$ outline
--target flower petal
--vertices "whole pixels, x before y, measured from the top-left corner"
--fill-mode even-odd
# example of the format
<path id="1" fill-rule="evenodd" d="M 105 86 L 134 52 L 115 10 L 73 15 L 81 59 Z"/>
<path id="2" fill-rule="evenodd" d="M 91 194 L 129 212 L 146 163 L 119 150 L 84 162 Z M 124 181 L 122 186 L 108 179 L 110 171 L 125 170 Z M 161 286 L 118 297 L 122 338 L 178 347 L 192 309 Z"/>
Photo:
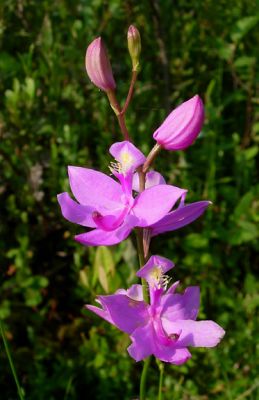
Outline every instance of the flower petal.
<path id="1" fill-rule="evenodd" d="M 170 346 L 159 346 L 157 345 L 154 352 L 154 356 L 162 361 L 177 365 L 180 365 L 184 363 L 189 359 L 191 358 L 191 354 L 188 350 L 187 348 L 176 348 L 174 344 Z"/>
<path id="2" fill-rule="evenodd" d="M 113 322 L 119 329 L 126 333 L 131 334 L 138 327 L 145 324 L 147 321 L 149 316 L 148 312 L 148 308 L 147 304 L 142 301 L 137 301 L 125 295 L 121 294 L 115 294 L 113 295 L 103 296 L 99 296 L 100 301 L 105 307 L 108 311 Z"/>
<path id="3" fill-rule="evenodd" d="M 182 331 L 177 342 L 177 346 L 184 347 L 188 346 L 201 347 L 215 347 L 220 341 L 226 332 L 217 324 L 213 321 L 202 321 L 184 320 L 180 320 L 175 322 L 163 321 L 163 326 L 167 334 L 169 335 L 178 329 Z"/>
<path id="4" fill-rule="evenodd" d="M 172 208 L 179 198 L 183 196 L 187 191 L 174 186 L 168 185 L 157 185 L 145 190 L 136 197 L 135 203 L 132 209 L 132 213 L 139 219 L 137 226 L 146 227 L 153 224 L 165 216 L 166 213 Z"/>
<path id="5" fill-rule="evenodd" d="M 179 207 L 175 210 L 170 212 L 166 216 L 150 227 L 151 229 L 151 233 L 152 237 L 156 236 L 156 235 L 181 228 L 191 223 L 202 215 L 206 209 L 211 203 L 210 201 L 201 201 L 199 202 L 192 203 L 182 207 Z"/>
<path id="6" fill-rule="evenodd" d="M 164 295 L 161 301 L 162 309 L 161 316 L 162 314 L 162 320 L 166 319 L 170 321 L 174 321 L 187 319 L 191 319 L 195 320 L 197 318 L 198 310 L 199 310 L 200 294 L 199 287 L 192 286 L 194 287 L 189 287 L 185 290 L 184 294 L 168 294 Z"/>
<path id="7" fill-rule="evenodd" d="M 69 194 L 65 192 L 66 193 L 62 193 L 57 196 L 59 204 L 61 208 L 62 215 L 69 221 L 83 226 L 92 227 L 96 227 L 96 225 L 92 218 L 92 214 L 94 210 L 93 207 L 81 205 L 76 202 L 70 198 Z"/>
<path id="8" fill-rule="evenodd" d="M 164 184 L 166 184 L 166 182 L 162 175 L 159 173 L 155 171 L 148 171 L 146 175 L 145 188 L 147 189 L 154 186 Z M 135 191 L 139 192 L 139 174 L 137 173 L 135 173 L 133 177 L 133 185 L 132 187 Z"/>
<path id="9" fill-rule="evenodd" d="M 126 295 L 134 300 L 141 301 L 143 301 L 143 292 L 142 285 L 139 284 L 135 284 L 130 287 L 130 288 L 126 290 L 127 289 L 118 289 L 116 292 L 116 294 L 122 294 Z"/>
<path id="10" fill-rule="evenodd" d="M 127 238 L 131 231 L 133 226 L 125 224 L 115 230 L 111 231 L 106 231 L 99 229 L 95 229 L 89 232 L 81 234 L 75 236 L 75 240 L 80 243 L 86 246 L 97 246 L 104 245 L 108 246 L 120 243 L 122 241 Z"/>
<path id="11" fill-rule="evenodd" d="M 137 362 L 144 359 L 152 354 L 153 354 L 154 348 L 153 339 L 154 341 L 153 334 L 153 329 L 152 324 L 150 321 L 149 323 L 143 326 L 138 328 L 132 333 L 130 337 L 132 341 L 132 343 L 127 349 L 130 356 L 136 360 Z"/>
<path id="12" fill-rule="evenodd" d="M 99 212 L 103 213 L 107 210 L 113 209 L 121 206 L 121 197 L 123 193 L 120 185 L 110 177 L 100 172 L 90 169 L 79 167 L 69 166 L 68 169 L 69 178 L 71 189 L 75 197 L 81 204 L 94 207 Z"/>
<path id="13" fill-rule="evenodd" d="M 105 310 L 95 306 L 91 305 L 86 305 L 85 307 L 89 310 L 93 312 L 97 315 L 105 320 L 110 323 L 114 325 L 114 324 L 110 316 L 109 312 Z"/>
<path id="14" fill-rule="evenodd" d="M 140 269 L 138 271 L 136 274 L 137 276 L 145 279 L 150 284 L 156 284 L 160 282 L 160 280 L 161 276 L 174 267 L 174 263 L 170 260 L 164 257 L 157 255 L 155 255 L 150 257 L 146 264 Z"/>
<path id="15" fill-rule="evenodd" d="M 96 211 L 92 214 L 93 221 L 94 221 L 97 227 L 105 231 L 112 231 L 116 229 L 122 224 L 128 213 L 128 209 L 127 207 L 123 207 L 123 208 L 114 211 L 112 215 L 106 215 L 104 216 Z"/>
<path id="16" fill-rule="evenodd" d="M 123 172 L 126 173 L 130 171 L 132 172 L 138 167 L 145 162 L 146 157 L 144 155 L 141 151 L 130 142 L 128 141 L 121 141 L 123 142 L 118 142 L 113 144 L 110 148 L 109 151 L 114 158 L 120 163 Z"/>

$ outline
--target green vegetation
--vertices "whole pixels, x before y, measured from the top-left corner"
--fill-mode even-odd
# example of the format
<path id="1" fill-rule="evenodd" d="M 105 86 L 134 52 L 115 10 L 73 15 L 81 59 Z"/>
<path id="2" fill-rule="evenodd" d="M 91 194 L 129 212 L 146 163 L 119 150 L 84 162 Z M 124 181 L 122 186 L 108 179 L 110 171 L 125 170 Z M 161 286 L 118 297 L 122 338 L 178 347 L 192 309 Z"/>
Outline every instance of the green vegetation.
<path id="1" fill-rule="evenodd" d="M 174 154 L 165 151 L 155 164 L 170 183 L 189 189 L 187 202 L 208 198 L 214 203 L 202 218 L 186 228 L 158 238 L 152 242 L 152 251 L 172 259 L 177 266 L 173 274 L 183 285 L 201 285 L 202 309 L 200 317 L 216 320 L 228 332 L 217 349 L 193 350 L 193 358 L 182 367 L 166 365 L 163 395 L 165 400 L 229 400 L 258 399 L 259 389 L 256 367 L 256 318 L 259 302 L 256 268 L 258 264 L 259 214 L 259 186 L 256 174 L 256 160 L 259 148 L 258 71 L 259 13 L 257 0 L 163 0 L 122 1 L 82 0 L 4 0 L 0 5 L 0 200 L 0 255 L 1 265 L 0 318 L 4 320 L 6 335 L 20 382 L 27 400 L 82 399 L 132 399 L 137 396 L 141 366 L 127 356 L 128 337 L 84 309 L 84 303 L 93 303 L 96 294 L 109 293 L 136 282 L 137 256 L 131 241 L 127 241 L 114 248 L 87 249 L 73 241 L 73 235 L 84 230 L 62 219 L 55 195 L 68 189 L 66 165 L 78 165 L 97 168 L 107 173 L 110 160 L 107 150 L 113 142 L 121 139 L 116 119 L 109 107 L 106 97 L 89 82 L 84 69 L 85 49 L 92 39 L 101 34 L 106 41 L 118 87 L 118 97 L 125 100 L 130 78 L 130 61 L 127 51 L 126 33 L 129 25 L 134 22 L 142 35 L 141 70 L 134 97 L 127 116 L 127 124 L 136 144 L 147 154 L 153 143 L 152 133 L 172 107 L 197 93 L 204 97 L 207 121 L 200 137 L 188 151 Z M 19 398 L 2 341 L 0 345 L 0 392 L 2 400 Z M 158 369 L 153 359 L 148 377 L 147 389 L 150 400 L 156 399 L 159 381 Z"/>

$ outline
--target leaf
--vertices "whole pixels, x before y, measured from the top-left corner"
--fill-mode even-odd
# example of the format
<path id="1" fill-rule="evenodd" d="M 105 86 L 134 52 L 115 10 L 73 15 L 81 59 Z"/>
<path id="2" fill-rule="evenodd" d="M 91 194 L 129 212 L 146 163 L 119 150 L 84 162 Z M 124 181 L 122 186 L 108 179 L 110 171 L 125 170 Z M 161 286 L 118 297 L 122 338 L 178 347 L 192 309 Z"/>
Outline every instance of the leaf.
<path id="1" fill-rule="evenodd" d="M 237 221 L 242 217 L 243 217 L 247 219 L 248 215 L 249 215 L 254 212 L 255 213 L 257 212 L 256 208 L 256 204 L 253 204 L 254 200 L 258 197 L 259 191 L 259 185 L 257 185 L 250 191 L 245 194 L 241 199 L 237 205 L 234 211 L 233 215 L 233 219 Z"/>
<path id="2" fill-rule="evenodd" d="M 24 88 L 24 92 L 26 93 L 30 100 L 34 100 L 33 99 L 35 95 L 35 83 L 34 79 L 30 78 L 31 77 L 26 77 L 25 82 Z"/>
<path id="3" fill-rule="evenodd" d="M 257 146 L 253 146 L 251 147 L 246 150 L 245 151 L 245 156 L 246 160 L 250 160 L 254 158 L 258 153 L 259 147 Z"/>
<path id="4" fill-rule="evenodd" d="M 239 57 L 234 61 L 234 65 L 236 68 L 245 67 L 249 67 L 256 63 L 256 59 L 255 57 L 241 56 L 243 57 Z"/>
<path id="5" fill-rule="evenodd" d="M 79 280 L 82 286 L 86 287 L 87 289 L 89 286 L 89 281 L 87 273 L 87 268 L 85 268 L 79 271 Z"/>
<path id="6" fill-rule="evenodd" d="M 107 274 L 104 268 L 100 263 L 98 266 L 98 273 L 99 281 L 101 285 L 107 294 L 109 292 L 109 288 Z"/>
<path id="7" fill-rule="evenodd" d="M 259 20 L 258 16 L 247 16 L 249 17 L 245 17 L 237 21 L 236 25 L 233 30 L 231 34 L 231 37 L 234 42 L 237 42 L 241 40 L 249 31 L 255 27 Z"/>
<path id="8" fill-rule="evenodd" d="M 97 276 L 101 285 L 106 292 L 109 292 L 108 277 L 114 275 L 115 271 L 115 265 L 113 257 L 111 250 L 107 247 L 103 246 L 101 246 L 97 248 L 95 256 L 94 267 L 94 276 L 93 280 L 95 281 Z"/>
<path id="9" fill-rule="evenodd" d="M 0 318 L 3 319 L 8 318 L 11 313 L 10 301 L 8 300 L 4 300 L 0 305 Z"/>
<path id="10" fill-rule="evenodd" d="M 256 279 L 255 276 L 250 273 L 248 273 L 245 278 L 244 286 L 245 290 L 245 292 L 249 294 L 253 294 L 257 292 L 257 288 L 258 284 Z"/>
<path id="11" fill-rule="evenodd" d="M 233 43 L 230 43 L 223 41 L 221 38 L 216 41 L 216 46 L 218 53 L 219 58 L 223 60 L 229 60 L 232 56 L 234 50 L 234 46 Z"/>
<path id="12" fill-rule="evenodd" d="M 185 238 L 185 242 L 187 246 L 188 247 L 198 249 L 206 247 L 208 244 L 208 239 L 200 234 L 192 233 Z"/>
<path id="13" fill-rule="evenodd" d="M 241 245 L 241 244 L 249 242 L 258 238 L 259 236 L 259 231 L 257 225 L 254 224 L 248 221 L 239 221 L 236 227 L 230 232 L 229 239 L 229 243 L 233 245 Z"/>

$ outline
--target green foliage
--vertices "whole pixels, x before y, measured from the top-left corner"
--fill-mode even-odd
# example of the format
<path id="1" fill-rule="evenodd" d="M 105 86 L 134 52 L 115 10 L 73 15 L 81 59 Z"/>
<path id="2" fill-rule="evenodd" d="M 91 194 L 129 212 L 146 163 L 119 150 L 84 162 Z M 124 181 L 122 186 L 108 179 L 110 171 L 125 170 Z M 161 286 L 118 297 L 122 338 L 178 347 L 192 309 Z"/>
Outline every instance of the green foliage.
<path id="1" fill-rule="evenodd" d="M 165 365 L 164 400 L 258 399 L 259 385 L 256 375 L 256 319 L 259 303 L 256 270 L 258 263 L 259 188 L 256 167 L 259 145 L 258 76 L 258 0 L 150 1 L 51 0 L 4 0 L 0 6 L 0 143 L 1 283 L 0 316 L 5 320 L 6 332 L 19 377 L 28 399 L 79 399 L 87 397 L 94 399 L 132 399 L 137 396 L 141 364 L 135 364 L 127 355 L 128 337 L 84 309 L 84 303 L 93 303 L 96 294 L 109 293 L 136 282 L 137 257 L 134 248 L 134 237 L 114 248 L 86 249 L 73 241 L 73 235 L 85 230 L 62 219 L 55 195 L 68 189 L 66 166 L 70 164 L 97 168 L 109 174 L 108 146 L 121 138 L 116 120 L 103 93 L 91 85 L 84 71 L 84 55 L 87 44 L 100 33 L 108 45 L 120 100 L 125 99 L 129 83 L 131 62 L 127 52 L 126 32 L 129 25 L 134 22 L 142 35 L 141 70 L 127 118 L 127 124 L 136 144 L 147 154 L 153 142 L 151 134 L 161 122 L 169 110 L 198 92 L 205 100 L 206 118 L 204 128 L 196 144 L 187 151 L 173 154 L 165 151 L 157 160 L 156 168 L 162 171 L 168 182 L 189 189 L 187 202 L 210 198 L 213 204 L 202 219 L 183 229 L 154 239 L 151 251 L 171 258 L 177 265 L 173 278 L 182 280 L 182 286 L 197 284 L 201 286 L 202 299 L 201 318 L 214 319 L 226 329 L 226 337 L 217 349 L 193 350 L 193 359 L 181 367 Z M 4 351 L 0 345 L 1 372 L 0 377 L 1 399 L 15 399 L 17 395 Z M 158 386 L 157 366 L 153 362 L 148 379 L 148 398 L 156 399 Z"/>

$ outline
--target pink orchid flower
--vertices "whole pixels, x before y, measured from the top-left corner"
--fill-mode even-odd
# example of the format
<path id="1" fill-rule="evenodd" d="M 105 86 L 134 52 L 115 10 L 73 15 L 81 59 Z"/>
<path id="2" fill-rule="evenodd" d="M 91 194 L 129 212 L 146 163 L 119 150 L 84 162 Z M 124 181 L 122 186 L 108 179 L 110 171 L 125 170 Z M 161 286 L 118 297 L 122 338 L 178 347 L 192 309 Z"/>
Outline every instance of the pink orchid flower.
<path id="1" fill-rule="evenodd" d="M 141 285 L 134 285 L 128 290 L 119 289 L 114 295 L 99 296 L 97 300 L 101 307 L 86 305 L 88 309 L 129 335 L 132 343 L 128 348 L 129 355 L 137 361 L 142 360 L 151 355 L 165 362 L 180 365 L 187 361 L 192 356 L 187 347 L 216 347 L 226 332 L 217 324 L 211 320 L 196 321 L 199 308 L 200 295 L 198 286 L 188 287 L 183 294 L 175 293 L 179 282 L 174 283 L 167 291 L 168 277 L 164 274 L 174 266 L 171 261 L 159 256 L 152 256 L 144 267 L 139 270 L 137 275 L 147 280 L 150 294 L 150 304 L 144 303 Z"/>
<path id="2" fill-rule="evenodd" d="M 113 245 L 118 243 L 127 238 L 131 231 L 135 227 L 147 227 L 152 225 L 163 218 L 172 208 L 178 200 L 186 194 L 186 190 L 174 186 L 163 184 L 154 186 L 145 190 L 134 198 L 132 194 L 132 184 L 133 174 L 137 167 L 144 163 L 145 157 L 134 145 L 127 141 L 114 143 L 110 148 L 110 152 L 118 162 L 113 164 L 111 168 L 113 173 L 119 182 L 104 174 L 95 170 L 72 166 L 68 167 L 68 171 L 71 190 L 77 201 L 72 200 L 68 193 L 62 193 L 58 195 L 58 201 L 60 205 L 63 216 L 71 222 L 94 229 L 89 232 L 77 235 L 74 239 L 87 246 L 108 245 Z"/>

